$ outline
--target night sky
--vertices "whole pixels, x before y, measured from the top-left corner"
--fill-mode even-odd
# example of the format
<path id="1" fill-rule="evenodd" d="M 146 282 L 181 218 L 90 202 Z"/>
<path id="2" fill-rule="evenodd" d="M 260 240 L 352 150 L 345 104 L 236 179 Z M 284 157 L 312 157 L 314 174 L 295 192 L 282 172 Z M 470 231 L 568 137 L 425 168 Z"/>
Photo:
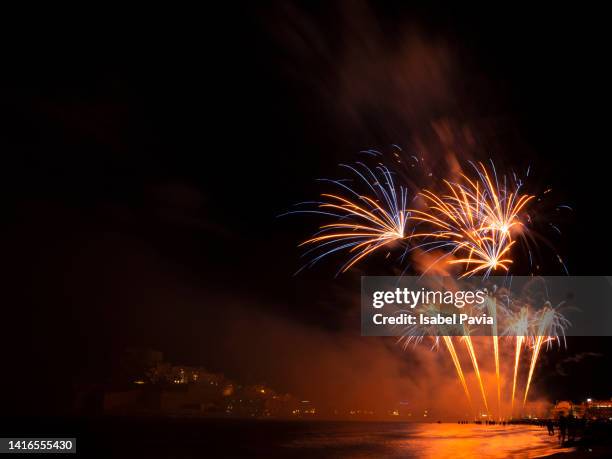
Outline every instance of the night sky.
<path id="1" fill-rule="evenodd" d="M 497 9 L 432 6 L 428 1 L 409 6 L 405 2 L 363 3 L 361 1 L 206 5 L 204 11 L 81 11 L 75 20 L 22 16 L 2 31 L 2 72 L 0 73 L 0 151 L 3 195 L 7 199 L 3 218 L 2 259 L 5 294 L 2 340 L 6 412 L 45 414 L 68 412 L 76 386 L 105 381 L 126 346 L 159 349 L 172 362 L 205 366 L 242 381 L 265 381 L 272 387 L 302 394 L 317 383 L 300 384 L 294 370 L 316 364 L 313 380 L 321 383 L 314 396 L 332 397 L 339 388 L 324 381 L 350 377 L 350 366 L 374 376 L 380 354 L 394 361 L 400 379 L 413 377 L 418 364 L 395 347 L 392 339 L 359 338 L 358 277 L 363 274 L 391 275 L 396 272 L 380 260 L 334 279 L 340 258 L 294 276 L 301 265 L 297 244 L 316 229 L 317 221 L 279 216 L 297 202 L 315 198 L 321 190 L 315 179 L 343 175 L 337 163 L 354 161 L 361 149 L 376 148 L 388 152 L 392 143 L 426 154 L 443 168 L 442 150 L 452 148 L 460 160 L 494 158 L 499 165 L 524 170 L 530 164 L 538 191 L 550 187 L 557 202 L 571 205 L 574 212 L 559 222 L 563 235 L 548 239 L 565 260 L 571 275 L 610 275 L 607 214 L 610 199 L 609 128 L 609 72 L 603 14 L 506 5 Z M 569 339 L 568 349 L 547 354 L 535 383 L 549 399 L 611 397 L 612 338 Z M 468 153 L 465 145 L 441 146 L 433 126 L 469 127 L 477 145 Z M 551 251 L 542 250 L 541 274 L 563 274 Z M 514 269 L 529 269 L 519 261 Z"/>

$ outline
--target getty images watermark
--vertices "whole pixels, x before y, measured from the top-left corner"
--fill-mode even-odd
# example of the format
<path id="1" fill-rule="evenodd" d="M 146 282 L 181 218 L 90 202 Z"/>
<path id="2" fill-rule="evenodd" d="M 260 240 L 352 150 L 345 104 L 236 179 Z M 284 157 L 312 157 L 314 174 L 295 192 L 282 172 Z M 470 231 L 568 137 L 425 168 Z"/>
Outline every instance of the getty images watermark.
<path id="1" fill-rule="evenodd" d="M 473 277 L 460 279 L 440 276 L 426 276 L 378 277 L 367 276 L 362 278 L 362 334 L 366 336 L 604 336 L 612 336 L 612 276 L 561 276 L 539 277 L 530 276 L 506 277 Z"/>

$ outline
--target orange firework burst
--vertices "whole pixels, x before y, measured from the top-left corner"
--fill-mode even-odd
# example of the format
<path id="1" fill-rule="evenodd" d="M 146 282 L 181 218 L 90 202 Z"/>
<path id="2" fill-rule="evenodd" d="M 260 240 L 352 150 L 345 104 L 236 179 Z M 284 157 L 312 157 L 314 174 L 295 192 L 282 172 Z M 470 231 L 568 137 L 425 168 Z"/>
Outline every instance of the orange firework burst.
<path id="1" fill-rule="evenodd" d="M 463 183 L 455 183 L 445 180 L 447 194 L 438 195 L 426 189 L 421 194 L 429 208 L 425 210 L 411 210 L 411 219 L 430 225 L 431 230 L 412 234 L 410 238 L 422 238 L 425 240 L 417 246 L 429 251 L 439 248 L 446 249 L 451 248 L 441 257 L 456 256 L 447 263 L 463 265 L 464 270 L 463 277 L 480 273 L 486 276 L 499 269 L 508 271 L 511 263 L 510 251 L 515 242 L 514 235 L 521 233 L 524 226 L 519 216 L 533 196 L 520 193 L 520 182 L 510 190 L 505 175 L 500 183 L 493 167 L 493 179 L 482 162 L 474 166 L 478 176 L 474 181 L 462 173 Z"/>
<path id="2" fill-rule="evenodd" d="M 373 169 L 362 163 L 358 163 L 354 166 L 341 165 L 355 174 L 366 190 L 367 194 L 358 193 L 350 182 L 326 180 L 339 188 L 340 194 L 322 194 L 323 201 L 314 203 L 304 203 L 318 206 L 316 210 L 298 210 L 289 213 L 312 213 L 335 217 L 335 222 L 321 226 L 319 232 L 300 244 L 300 246 L 314 245 L 306 254 L 316 252 L 316 256 L 305 266 L 311 266 L 321 259 L 333 253 L 345 250 L 352 255 L 338 272 L 345 272 L 361 260 L 376 251 L 388 247 L 393 243 L 406 239 L 406 228 L 408 219 L 407 204 L 407 188 L 395 184 L 392 173 L 383 164 Z"/>

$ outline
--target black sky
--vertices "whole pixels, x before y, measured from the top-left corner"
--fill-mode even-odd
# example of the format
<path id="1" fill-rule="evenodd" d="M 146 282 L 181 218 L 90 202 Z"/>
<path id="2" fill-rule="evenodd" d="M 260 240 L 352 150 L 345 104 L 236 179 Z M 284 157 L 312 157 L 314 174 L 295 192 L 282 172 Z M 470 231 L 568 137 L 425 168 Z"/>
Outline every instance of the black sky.
<path id="1" fill-rule="evenodd" d="M 338 162 L 350 162 L 362 148 L 387 148 L 392 142 L 409 148 L 433 120 L 444 118 L 487 127 L 481 147 L 515 168 L 532 164 L 540 187 L 552 186 L 559 200 L 571 204 L 576 213 L 563 226 L 564 237 L 554 241 L 573 275 L 608 275 L 610 254 L 605 217 L 609 199 L 609 82 L 606 35 L 602 12 L 566 7 L 553 9 L 513 4 L 482 8 L 421 3 L 273 3 L 211 5 L 197 11 L 80 11 L 74 16 L 18 15 L 2 33 L 2 71 L 0 75 L 0 144 L 3 161 L 1 181 L 6 202 L 2 241 L 6 291 L 3 339 L 6 392 L 16 411 L 49 412 L 65 411 L 76 383 L 101 380 L 127 345 L 160 348 L 170 360 L 205 365 L 241 379 L 264 377 L 244 362 L 231 340 L 211 334 L 211 323 L 227 321 L 225 313 L 238 307 L 255 320 L 267 316 L 333 336 L 351 334 L 340 319 L 357 320 L 350 300 L 357 290 L 359 271 L 333 281 L 334 262 L 293 278 L 300 263 L 296 243 L 314 229 L 302 220 L 276 218 L 294 203 L 317 195 L 316 178 L 336 176 Z M 553 397 L 610 397 L 608 379 L 612 354 L 611 339 L 571 340 L 569 350 L 547 358 Z M 451 83 L 417 101 L 419 87 L 393 96 L 412 78 L 400 64 L 406 35 L 418 42 L 424 58 L 443 59 Z M 248 340 L 256 346 L 259 339 L 256 328 Z M 570 359 L 587 351 L 603 355 Z M 370 274 L 389 274 L 376 264 Z M 260 354 L 261 367 L 274 356 Z M 285 380 L 277 374 L 271 381 L 282 386 Z M 552 263 L 547 274 L 561 274 Z M 390 85 L 396 73 L 406 78 Z"/>

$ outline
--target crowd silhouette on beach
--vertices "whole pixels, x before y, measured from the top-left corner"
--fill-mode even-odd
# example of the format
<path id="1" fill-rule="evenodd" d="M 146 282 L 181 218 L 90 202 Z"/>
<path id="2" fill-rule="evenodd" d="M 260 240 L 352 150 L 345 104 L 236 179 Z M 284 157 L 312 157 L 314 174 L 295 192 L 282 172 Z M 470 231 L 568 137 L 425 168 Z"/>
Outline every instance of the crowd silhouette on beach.
<path id="1" fill-rule="evenodd" d="M 484 420 L 478 420 L 474 421 L 460 420 L 458 424 L 502 425 L 528 424 L 541 426 L 547 429 L 548 435 L 552 437 L 557 436 L 559 444 L 563 446 L 573 445 L 584 446 L 595 444 L 609 443 L 612 439 L 612 419 L 588 419 L 584 417 L 577 417 L 570 413 L 566 415 L 561 415 L 557 418 L 545 419 L 520 419 L 504 421 Z"/>
<path id="2" fill-rule="evenodd" d="M 564 444 L 566 441 L 571 442 L 575 442 L 578 430 L 583 431 L 585 426 L 585 420 L 576 418 L 576 417 L 570 414 L 566 416 L 561 415 L 556 422 L 551 419 L 546 421 L 546 427 L 547 427 L 549 436 L 555 436 L 555 426 L 557 429 L 557 433 L 560 444 Z"/>

